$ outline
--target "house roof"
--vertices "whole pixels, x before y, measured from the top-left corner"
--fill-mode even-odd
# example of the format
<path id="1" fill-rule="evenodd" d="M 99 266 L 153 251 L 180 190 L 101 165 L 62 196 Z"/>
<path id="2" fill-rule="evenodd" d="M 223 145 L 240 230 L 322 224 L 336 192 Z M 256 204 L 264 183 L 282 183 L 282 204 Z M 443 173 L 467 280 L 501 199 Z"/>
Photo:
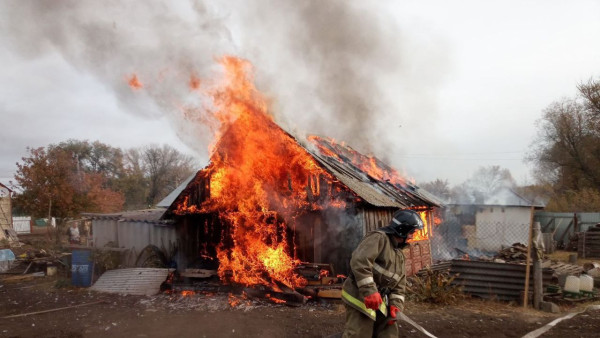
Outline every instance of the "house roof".
<path id="1" fill-rule="evenodd" d="M 11 192 L 13 192 L 13 190 L 1 182 L 0 181 L 0 186 L 5 188 L 9 190 Z"/>
<path id="2" fill-rule="evenodd" d="M 508 187 L 501 187 L 493 194 L 484 198 L 482 202 L 466 203 L 457 203 L 454 205 L 467 205 L 490 206 L 503 206 L 507 207 L 511 206 L 518 207 L 525 207 L 544 208 L 545 206 L 544 204 L 536 201 L 532 201 L 522 196 L 512 189 Z"/>
<path id="3" fill-rule="evenodd" d="M 175 200 L 187 186 L 194 178 L 196 175 L 196 173 L 193 173 L 176 188 L 157 204 L 156 207 L 168 208 Z"/>
<path id="4" fill-rule="evenodd" d="M 119 221 L 136 222 L 148 223 L 165 224 L 170 223 L 160 219 L 166 210 L 165 208 L 156 208 L 154 209 L 150 209 L 131 211 L 126 211 L 118 213 L 105 214 L 97 213 L 82 213 L 82 217 L 87 217 L 93 219 L 110 219 Z"/>
<path id="5" fill-rule="evenodd" d="M 392 183 L 391 180 L 380 180 L 354 165 L 349 156 L 360 156 L 368 158 L 348 146 L 337 144 L 332 144 L 331 141 L 321 138 L 312 138 L 318 143 L 334 153 L 334 156 L 328 155 L 317 147 L 311 147 L 306 140 L 299 142 L 323 167 L 350 189 L 369 204 L 379 207 L 406 208 L 415 207 L 439 207 L 442 203 L 433 195 L 406 180 L 399 183 Z M 391 172 L 395 170 L 374 157 L 368 157 L 377 163 L 378 167 Z"/>
<path id="6" fill-rule="evenodd" d="M 395 172 L 393 169 L 374 157 L 367 157 L 347 146 L 332 144 L 327 139 L 317 138 L 324 146 L 328 147 L 328 151 L 323 151 L 324 148 L 315 146 L 315 142 L 307 139 L 297 137 L 278 127 L 282 131 L 293 139 L 315 159 L 323 168 L 331 174 L 350 190 L 367 203 L 376 207 L 397 208 L 425 207 L 429 208 L 442 206 L 442 202 L 433 195 L 406 180 L 399 183 L 393 183 L 388 180 L 380 180 L 370 175 L 353 164 L 351 157 L 360 156 L 372 160 L 377 161 L 377 165 L 391 172 Z M 202 170 L 188 178 L 187 183 L 181 185 L 162 201 L 157 206 L 168 206 L 167 212 L 175 207 L 173 205 L 180 196 L 193 189 L 195 182 L 194 177 L 198 176 Z M 336 156 L 327 155 L 331 151 L 335 152 Z"/>

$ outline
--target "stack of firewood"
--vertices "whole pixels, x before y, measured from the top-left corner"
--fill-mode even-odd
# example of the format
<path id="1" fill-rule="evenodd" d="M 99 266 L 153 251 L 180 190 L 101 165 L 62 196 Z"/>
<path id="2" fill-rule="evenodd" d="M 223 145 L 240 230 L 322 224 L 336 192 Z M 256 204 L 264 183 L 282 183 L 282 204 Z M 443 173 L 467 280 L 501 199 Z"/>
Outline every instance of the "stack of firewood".
<path id="1" fill-rule="evenodd" d="M 519 243 L 514 243 L 513 245 L 507 248 L 500 250 L 494 258 L 499 259 L 506 261 L 515 262 L 526 261 L 527 257 L 527 246 L 523 244 Z"/>

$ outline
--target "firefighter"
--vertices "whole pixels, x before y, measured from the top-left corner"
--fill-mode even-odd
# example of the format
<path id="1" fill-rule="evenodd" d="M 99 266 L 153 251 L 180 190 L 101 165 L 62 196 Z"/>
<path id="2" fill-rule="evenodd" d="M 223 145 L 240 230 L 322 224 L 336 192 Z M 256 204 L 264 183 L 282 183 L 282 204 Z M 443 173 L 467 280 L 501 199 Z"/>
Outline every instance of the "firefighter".
<path id="1" fill-rule="evenodd" d="M 423 228 L 423 222 L 417 213 L 412 210 L 398 210 L 394 214 L 389 225 L 368 233 L 351 255 L 350 265 L 351 271 L 348 279 L 343 283 L 342 297 L 346 310 L 346 322 L 343 337 L 398 337 L 399 331 L 396 322 L 397 315 L 403 310 L 406 279 L 404 263 L 405 259 L 401 249 L 408 245 L 407 240 L 411 239 L 414 232 Z"/>

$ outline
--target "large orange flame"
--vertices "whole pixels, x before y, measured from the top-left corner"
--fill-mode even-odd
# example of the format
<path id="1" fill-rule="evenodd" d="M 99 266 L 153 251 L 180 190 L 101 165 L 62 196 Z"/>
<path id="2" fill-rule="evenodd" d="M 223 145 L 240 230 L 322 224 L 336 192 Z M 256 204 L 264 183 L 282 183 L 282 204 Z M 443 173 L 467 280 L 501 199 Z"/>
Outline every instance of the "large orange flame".
<path id="1" fill-rule="evenodd" d="M 223 223 L 229 225 L 230 238 L 224 238 L 216 253 L 220 262 L 219 274 L 222 279 L 248 285 L 264 284 L 273 287 L 284 285 L 293 288 L 307 283 L 304 279 L 294 274 L 293 267 L 300 262 L 293 258 L 293 250 L 290 246 L 291 228 L 298 213 L 330 207 L 345 207 L 338 199 L 321 196 L 324 192 L 319 185 L 321 177 L 333 182 L 332 177 L 317 165 L 315 161 L 293 138 L 274 123 L 272 116 L 268 114 L 266 100 L 253 85 L 249 62 L 233 57 L 224 57 L 220 61 L 225 70 L 225 79 L 222 85 L 208 92 L 215 107 L 214 115 L 220 123 L 217 137 L 218 141 L 213 145 L 210 165 L 206 170 L 210 171 L 210 197 L 198 208 L 186 199 L 174 211 L 179 214 L 193 212 L 218 213 Z"/>
<path id="2" fill-rule="evenodd" d="M 355 195 L 338 183 L 336 179 L 318 165 L 314 158 L 290 135 L 274 123 L 273 118 L 267 111 L 267 99 L 254 87 L 250 64 L 243 59 L 227 56 L 218 60 L 225 70 L 222 83 L 215 84 L 203 81 L 192 74 L 187 84 L 191 94 L 200 94 L 210 99 L 210 108 L 202 110 L 201 116 L 196 116 L 200 109 L 191 107 L 183 112 L 186 117 L 208 123 L 215 135 L 214 142 L 210 147 L 210 165 L 202 171 L 202 178 L 208 178 L 208 183 L 203 186 L 209 195 L 191 203 L 189 195 L 180 201 L 173 212 L 180 215 L 192 213 L 216 214 L 225 230 L 216 251 L 219 262 L 219 275 L 222 280 L 248 285 L 266 284 L 275 291 L 284 286 L 294 288 L 305 284 L 306 280 L 294 273 L 294 267 L 299 263 L 293 246 L 295 221 L 302 213 L 327 208 L 346 208 L 346 198 L 357 199 Z M 342 154 L 375 179 L 400 184 L 404 183 L 403 177 L 373 157 L 364 156 L 350 148 L 331 141 L 321 149 L 332 157 Z M 128 81 L 133 90 L 143 88 L 135 73 Z M 422 233 L 423 238 L 427 238 L 428 233 Z"/>
<path id="3" fill-rule="evenodd" d="M 428 217 L 429 213 L 429 211 L 425 210 L 422 211 L 416 210 L 418 213 L 424 224 L 423 229 L 415 232 L 412 239 L 407 242 L 415 242 L 429 239 L 431 236 L 432 228 Z"/>

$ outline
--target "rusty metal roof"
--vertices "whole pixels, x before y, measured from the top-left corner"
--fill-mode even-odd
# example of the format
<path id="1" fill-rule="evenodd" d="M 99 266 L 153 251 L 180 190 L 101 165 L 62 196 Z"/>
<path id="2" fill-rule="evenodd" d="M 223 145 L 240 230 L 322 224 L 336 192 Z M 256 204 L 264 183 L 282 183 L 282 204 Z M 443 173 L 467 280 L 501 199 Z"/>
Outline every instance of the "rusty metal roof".
<path id="1" fill-rule="evenodd" d="M 310 154 L 329 172 L 366 202 L 374 206 L 381 207 L 403 208 L 426 207 L 439 207 L 442 203 L 434 196 L 428 192 L 409 182 L 393 183 L 377 179 L 352 164 L 351 160 L 346 158 L 340 152 L 336 152 L 337 158 L 325 155 L 317 148 L 310 146 L 307 142 L 303 140 L 298 142 Z M 343 147 L 350 149 L 353 153 L 360 154 L 346 146 Z"/>
<path id="2" fill-rule="evenodd" d="M 321 152 L 317 146 L 306 139 L 297 137 L 277 125 L 276 126 L 294 140 L 310 154 L 320 165 L 365 202 L 376 207 L 393 208 L 427 208 L 438 207 L 442 205 L 441 201 L 433 195 L 413 184 L 407 181 L 400 183 L 391 183 L 387 180 L 380 180 L 375 178 L 353 165 L 351 159 L 347 158 L 349 153 L 360 156 L 367 157 L 347 146 L 335 145 L 331 150 L 337 153 L 337 159 Z M 193 178 L 186 185 L 179 188 L 180 192 L 175 196 L 165 215 L 169 214 L 178 200 L 197 184 Z M 379 160 L 375 159 L 385 170 L 395 171 Z M 200 175 L 204 169 L 197 172 L 196 176 Z"/>

